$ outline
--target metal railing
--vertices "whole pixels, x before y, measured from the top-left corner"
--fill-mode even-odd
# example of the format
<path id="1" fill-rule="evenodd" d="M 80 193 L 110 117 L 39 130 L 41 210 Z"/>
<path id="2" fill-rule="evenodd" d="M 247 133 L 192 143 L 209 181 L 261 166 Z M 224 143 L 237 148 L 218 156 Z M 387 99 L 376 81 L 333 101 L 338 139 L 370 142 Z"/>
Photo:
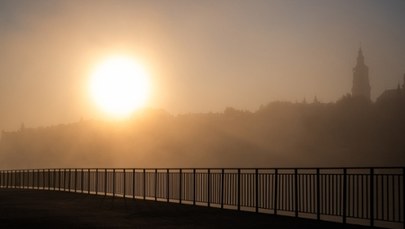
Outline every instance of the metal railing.
<path id="1" fill-rule="evenodd" d="M 72 192 L 138 199 L 143 199 L 172 202 L 248 211 L 287 215 L 348 223 L 362 224 L 404 228 L 405 210 L 405 193 L 404 189 L 405 179 L 405 167 L 376 167 L 372 168 L 356 167 L 346 168 L 213 168 L 170 169 L 104 168 L 77 168 L 6 170 L 0 170 L 0 188 L 40 189 Z"/>

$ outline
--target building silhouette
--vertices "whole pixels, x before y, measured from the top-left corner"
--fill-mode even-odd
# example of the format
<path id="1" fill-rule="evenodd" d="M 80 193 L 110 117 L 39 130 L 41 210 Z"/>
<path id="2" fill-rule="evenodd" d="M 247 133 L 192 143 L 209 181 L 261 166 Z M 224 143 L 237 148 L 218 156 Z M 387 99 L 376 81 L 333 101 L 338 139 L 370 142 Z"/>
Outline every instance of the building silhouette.
<path id="1" fill-rule="evenodd" d="M 396 89 L 389 89 L 384 91 L 377 99 L 377 103 L 385 103 L 400 102 L 404 102 L 405 100 L 405 73 L 403 77 L 403 82 L 402 87 L 398 82 L 398 85 Z"/>
<path id="2" fill-rule="evenodd" d="M 363 98 L 370 100 L 370 93 L 371 89 L 370 86 L 368 72 L 369 74 L 368 68 L 365 64 L 361 47 L 358 52 L 357 61 L 356 65 L 353 69 L 353 80 L 352 93 L 352 97 Z"/>

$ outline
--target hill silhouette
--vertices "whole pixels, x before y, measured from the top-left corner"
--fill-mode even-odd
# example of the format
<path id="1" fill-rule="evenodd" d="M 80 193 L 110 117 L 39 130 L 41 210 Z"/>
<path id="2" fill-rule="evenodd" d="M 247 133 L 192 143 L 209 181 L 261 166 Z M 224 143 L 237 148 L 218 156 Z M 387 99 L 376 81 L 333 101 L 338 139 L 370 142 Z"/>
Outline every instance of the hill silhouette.
<path id="1" fill-rule="evenodd" d="M 316 100 L 311 103 L 272 102 L 253 112 L 228 107 L 221 113 L 185 114 L 174 116 L 162 110 L 149 110 L 135 116 L 131 120 L 123 122 L 107 122 L 90 120 L 47 127 L 31 128 L 23 128 L 14 132 L 3 132 L 0 147 L 1 167 L 6 168 L 78 167 L 234 167 L 264 167 L 357 166 L 384 166 L 403 165 L 405 161 L 403 143 L 403 138 L 405 131 L 405 100 L 385 101 L 374 103 L 347 95 L 334 103 L 321 103 Z"/>

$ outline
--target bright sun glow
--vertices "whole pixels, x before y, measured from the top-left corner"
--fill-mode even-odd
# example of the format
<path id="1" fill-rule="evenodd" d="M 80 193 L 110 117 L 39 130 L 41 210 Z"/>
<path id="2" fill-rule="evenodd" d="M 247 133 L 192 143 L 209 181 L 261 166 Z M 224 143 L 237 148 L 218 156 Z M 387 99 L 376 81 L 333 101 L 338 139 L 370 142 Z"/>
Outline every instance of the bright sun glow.
<path id="1" fill-rule="evenodd" d="M 90 87 L 91 95 L 98 106 L 107 113 L 115 117 L 125 117 L 130 115 L 134 111 L 144 106 L 149 94 L 149 80 L 147 75 L 142 66 L 131 58 L 123 57 L 114 57 L 106 60 L 98 65 L 91 76 Z"/>

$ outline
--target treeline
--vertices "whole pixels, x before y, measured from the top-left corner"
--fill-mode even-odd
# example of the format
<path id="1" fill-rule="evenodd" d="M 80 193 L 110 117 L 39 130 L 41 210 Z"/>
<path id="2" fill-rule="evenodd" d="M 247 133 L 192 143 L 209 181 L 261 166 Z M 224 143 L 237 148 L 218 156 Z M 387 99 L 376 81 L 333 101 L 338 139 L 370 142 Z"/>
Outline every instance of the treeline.
<path id="1" fill-rule="evenodd" d="M 335 103 L 320 103 L 316 101 L 309 103 L 273 102 L 253 112 L 227 108 L 221 113 L 187 114 L 174 116 L 160 110 L 150 110 L 134 117 L 132 120 L 124 122 L 81 121 L 76 123 L 40 128 L 23 128 L 15 132 L 3 132 L 0 144 L 0 168 L 103 167 L 308 167 L 331 166 L 403 166 L 405 162 L 405 101 L 374 103 L 346 96 Z"/>

